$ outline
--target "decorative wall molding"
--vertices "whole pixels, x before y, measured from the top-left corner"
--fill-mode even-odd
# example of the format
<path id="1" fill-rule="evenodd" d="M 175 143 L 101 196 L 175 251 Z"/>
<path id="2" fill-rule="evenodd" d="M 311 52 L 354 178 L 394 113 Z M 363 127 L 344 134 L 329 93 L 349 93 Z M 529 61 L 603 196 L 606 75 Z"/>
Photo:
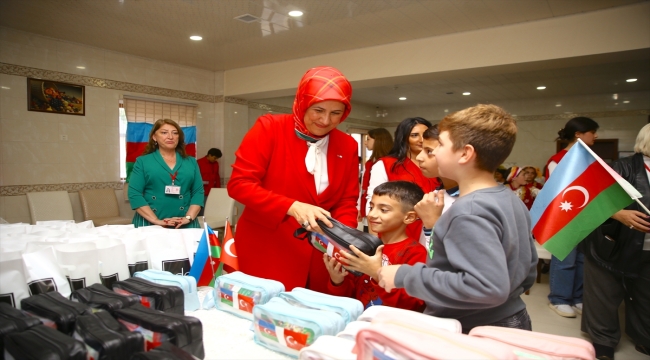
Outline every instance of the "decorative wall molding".
<path id="1" fill-rule="evenodd" d="M 574 113 L 551 114 L 541 115 L 534 115 L 516 116 L 517 121 L 529 121 L 552 120 L 568 120 L 578 116 L 582 116 L 592 118 L 626 117 L 635 116 L 650 115 L 650 109 L 646 109 L 642 110 L 631 110 L 609 111 L 594 112 Z"/>
<path id="2" fill-rule="evenodd" d="M 48 184 L 26 185 L 18 185 L 0 186 L 0 196 L 11 196 L 24 195 L 29 192 L 63 191 L 72 192 L 76 192 L 80 190 L 103 189 L 108 188 L 116 190 L 121 190 L 124 188 L 124 184 L 121 180 L 117 182 L 105 182 L 83 183 Z"/>
<path id="3" fill-rule="evenodd" d="M 82 85 L 109 89 L 118 90 L 162 96 L 205 102 L 214 103 L 223 102 L 223 95 L 217 95 L 219 96 L 191 92 L 137 84 L 107 79 L 67 73 L 4 63 L 0 63 L 0 73 L 2 74 L 22 76 L 46 80 L 58 81 Z"/>

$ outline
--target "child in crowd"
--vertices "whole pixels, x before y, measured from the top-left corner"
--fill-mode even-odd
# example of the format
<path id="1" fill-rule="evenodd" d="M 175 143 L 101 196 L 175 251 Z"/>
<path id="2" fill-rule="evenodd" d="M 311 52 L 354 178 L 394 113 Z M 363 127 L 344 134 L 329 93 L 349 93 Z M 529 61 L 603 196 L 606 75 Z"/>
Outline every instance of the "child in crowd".
<path id="1" fill-rule="evenodd" d="M 507 178 L 508 186 L 524 203 L 529 211 L 532 206 L 536 196 L 539 191 L 538 189 L 534 189 L 536 190 L 534 194 L 532 189 L 527 186 L 526 177 L 525 173 L 523 168 L 517 166 L 513 166 L 510 170 L 510 172 Z"/>
<path id="2" fill-rule="evenodd" d="M 423 225 L 424 238 L 420 240 L 422 244 L 429 252 L 431 244 L 430 239 L 432 230 L 441 213 L 445 212 L 458 197 L 459 194 L 457 182 L 448 178 L 440 178 L 441 186 L 435 191 L 424 195 L 423 199 L 415 205 L 414 209 L 422 221 Z M 439 135 L 438 125 L 437 124 L 428 128 L 423 134 L 423 140 L 422 151 L 417 155 L 416 160 L 424 176 L 431 178 L 438 178 L 439 174 L 438 167 L 434 153 L 439 143 L 438 139 Z"/>
<path id="3" fill-rule="evenodd" d="M 534 249 L 529 212 L 512 191 L 496 183 L 493 174 L 498 165 L 504 161 L 510 153 L 515 141 L 517 129 L 515 120 L 501 108 L 493 105 L 478 105 L 446 116 L 439 125 L 439 145 L 434 152 L 440 175 L 458 181 L 460 195 L 452 207 L 442 215 L 435 225 L 432 238 L 434 252 L 427 259 L 427 264 L 403 265 L 382 267 L 379 271 L 379 284 L 387 291 L 397 288 L 405 289 L 408 294 L 424 300 L 426 305 L 425 314 L 460 320 L 465 333 L 477 326 L 487 325 L 508 327 L 531 330 L 531 321 L 520 295 L 532 286 L 536 277 L 537 254 Z"/>
<path id="4" fill-rule="evenodd" d="M 347 272 L 337 260 L 324 254 L 324 261 L 331 278 L 327 289 L 333 295 L 353 297 L 361 301 L 365 308 L 374 305 L 383 305 L 418 311 L 422 311 L 424 307 L 424 302 L 408 295 L 404 289 L 390 292 L 384 291 L 376 281 L 378 270 L 383 266 L 394 264 L 412 264 L 425 261 L 426 256 L 424 247 L 419 244 L 417 240 L 408 237 L 406 233 L 406 227 L 417 219 L 413 206 L 425 195 L 418 185 L 406 181 L 394 181 L 381 184 L 374 189 L 370 204 L 370 210 L 367 217 L 371 230 L 377 233 L 384 244 L 378 248 L 374 256 L 368 256 L 361 252 L 354 246 L 350 247 L 354 255 L 346 252 L 342 252 L 347 269 L 363 272 L 363 276 L 355 276 Z"/>

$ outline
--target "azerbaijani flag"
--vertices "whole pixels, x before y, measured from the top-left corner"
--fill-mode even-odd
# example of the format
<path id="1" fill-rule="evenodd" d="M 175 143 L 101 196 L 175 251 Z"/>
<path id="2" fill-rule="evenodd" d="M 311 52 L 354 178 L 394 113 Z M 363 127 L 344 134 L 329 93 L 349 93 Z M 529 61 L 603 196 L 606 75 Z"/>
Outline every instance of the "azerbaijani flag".
<path id="1" fill-rule="evenodd" d="M 633 200 L 641 197 L 640 193 L 612 169 L 579 139 L 559 163 L 537 197 L 530 211 L 533 228 L 532 232 L 538 243 L 562 261 L 575 246 L 613 214 L 630 204 Z"/>
<path id="2" fill-rule="evenodd" d="M 150 132 L 154 124 L 142 122 L 127 122 L 126 135 L 126 182 L 129 182 L 130 177 L 136 158 L 142 155 L 148 142 Z M 185 137 L 186 148 L 186 153 L 190 156 L 196 157 L 196 126 L 192 126 L 188 127 L 181 127 Z"/>
<path id="3" fill-rule="evenodd" d="M 206 223 L 204 231 L 198 246 L 192 266 L 188 275 L 197 279 L 197 286 L 214 286 L 214 279 L 221 275 L 223 265 L 220 264 L 215 272 L 215 265 L 221 255 L 221 249 L 217 235 L 214 232 Z"/>

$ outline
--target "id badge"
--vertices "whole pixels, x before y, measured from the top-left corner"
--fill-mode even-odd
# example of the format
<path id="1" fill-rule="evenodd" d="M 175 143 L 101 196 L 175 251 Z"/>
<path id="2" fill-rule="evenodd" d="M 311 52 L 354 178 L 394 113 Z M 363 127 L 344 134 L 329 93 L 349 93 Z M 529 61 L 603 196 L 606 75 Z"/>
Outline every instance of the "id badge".
<path id="1" fill-rule="evenodd" d="M 170 194 L 179 195 L 181 190 L 181 187 L 179 186 L 171 185 L 167 185 L 165 188 L 165 194 Z"/>

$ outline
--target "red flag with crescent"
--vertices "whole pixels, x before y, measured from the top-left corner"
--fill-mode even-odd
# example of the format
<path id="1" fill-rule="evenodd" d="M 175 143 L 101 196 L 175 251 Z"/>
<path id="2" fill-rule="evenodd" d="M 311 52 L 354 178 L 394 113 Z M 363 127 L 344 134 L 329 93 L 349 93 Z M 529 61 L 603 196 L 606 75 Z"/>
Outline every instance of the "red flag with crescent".
<path id="1" fill-rule="evenodd" d="M 225 232 L 223 246 L 223 250 L 221 253 L 220 261 L 225 265 L 229 267 L 228 271 L 231 272 L 239 270 L 237 255 L 235 244 L 235 239 L 234 239 L 229 221 L 226 221 L 225 228 Z"/>

